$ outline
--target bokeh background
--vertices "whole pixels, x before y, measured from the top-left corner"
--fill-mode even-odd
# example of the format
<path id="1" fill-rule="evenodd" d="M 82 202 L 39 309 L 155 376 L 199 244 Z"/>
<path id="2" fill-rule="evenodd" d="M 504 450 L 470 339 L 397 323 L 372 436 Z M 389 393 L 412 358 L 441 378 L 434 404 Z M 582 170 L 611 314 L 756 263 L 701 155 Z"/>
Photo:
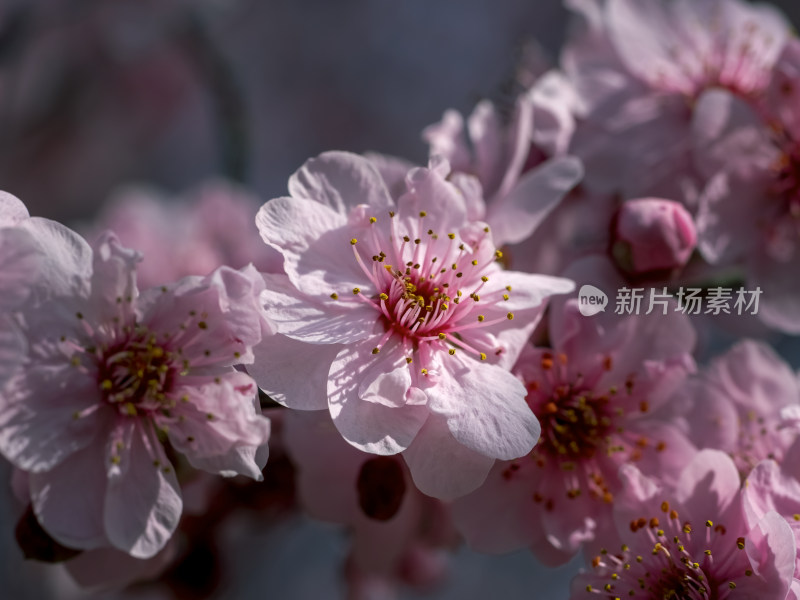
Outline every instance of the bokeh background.
<path id="1" fill-rule="evenodd" d="M 32 213 L 72 224 L 90 221 L 121 185 L 142 182 L 176 196 L 205 180 L 223 177 L 248 185 L 262 201 L 285 194 L 287 177 L 309 157 L 326 150 L 377 151 L 424 163 L 428 153 L 419 133 L 451 107 L 467 113 L 479 98 L 489 97 L 502 102 L 511 92 L 521 64 L 556 59 L 567 32 L 567 11 L 558 0 L 3 0 L 0 4 L 0 187 L 24 200 Z M 217 598 L 339 599 L 345 596 L 340 566 L 347 549 L 340 529 L 298 517 L 261 530 L 233 523 L 225 549 L 229 581 Z M 563 597 L 577 562 L 555 571 L 540 568 L 527 553 L 487 558 L 462 549 L 454 561 L 450 585 L 423 597 L 439 599 Z M 19 511 L 3 488 L 0 510 L 0 597 L 11 600 L 85 597 L 61 573 L 24 561 L 12 538 Z M 794 23 L 800 23 L 800 4 L 795 0 L 776 1 Z M 136 597 L 161 598 L 150 589 Z"/>

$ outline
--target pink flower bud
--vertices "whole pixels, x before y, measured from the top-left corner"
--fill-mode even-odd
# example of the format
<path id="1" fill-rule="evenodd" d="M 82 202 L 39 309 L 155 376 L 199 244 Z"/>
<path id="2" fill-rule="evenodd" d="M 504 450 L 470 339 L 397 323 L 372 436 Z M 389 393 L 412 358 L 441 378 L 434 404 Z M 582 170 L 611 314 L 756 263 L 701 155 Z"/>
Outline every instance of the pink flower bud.
<path id="1" fill-rule="evenodd" d="M 692 217 L 682 205 L 673 201 L 654 198 L 645 198 L 625 202 L 619 211 L 615 227 L 614 255 L 621 267 L 630 272 L 636 274 L 657 270 L 678 268 L 686 264 L 696 245 L 696 230 Z"/>

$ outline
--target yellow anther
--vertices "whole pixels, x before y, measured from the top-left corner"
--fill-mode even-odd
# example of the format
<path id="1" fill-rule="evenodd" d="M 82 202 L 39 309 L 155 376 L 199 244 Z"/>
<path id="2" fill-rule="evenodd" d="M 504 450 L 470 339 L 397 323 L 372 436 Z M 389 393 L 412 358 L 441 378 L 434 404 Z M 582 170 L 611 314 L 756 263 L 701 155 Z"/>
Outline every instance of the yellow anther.
<path id="1" fill-rule="evenodd" d="M 360 288 L 356 287 L 354 287 L 353 290 L 352 289 L 354 295 L 356 295 L 360 293 Z"/>
<path id="2" fill-rule="evenodd" d="M 335 293 L 330 294 L 330 297 L 335 300 L 339 299 L 338 298 L 338 294 L 334 292 Z"/>
<path id="3" fill-rule="evenodd" d="M 484 315 L 478 315 L 477 318 L 478 322 L 483 322 L 485 319 Z"/>
<path id="4" fill-rule="evenodd" d="M 510 312 L 508 313 L 507 314 L 507 319 L 509 320 L 513 320 L 514 318 L 514 314 Z"/>
<path id="5" fill-rule="evenodd" d="M 482 360 L 486 360 L 487 356 L 485 353 L 481 352 L 480 355 L 480 359 Z"/>
<path id="6" fill-rule="evenodd" d="M 440 340 L 445 340 L 447 337 L 446 333 L 440 333 L 439 332 L 438 337 Z"/>
<path id="7" fill-rule="evenodd" d="M 374 224 L 377 220 L 375 217 L 370 217 L 369 220 L 369 222 Z"/>
<path id="8" fill-rule="evenodd" d="M 110 390 L 113 386 L 113 382 L 109 379 L 105 379 L 101 384 L 101 389 L 106 390 Z"/>
<path id="9" fill-rule="evenodd" d="M 452 240 L 455 239 L 455 234 L 453 233 L 448 233 L 448 238 Z"/>
<path id="10" fill-rule="evenodd" d="M 428 374 L 428 370 L 426 368 L 422 368 L 421 371 L 422 375 L 426 375 Z"/>
<path id="11" fill-rule="evenodd" d="M 380 348 L 376 347 L 372 349 L 372 354 L 378 354 L 380 352 Z"/>
<path id="12" fill-rule="evenodd" d="M 477 260 L 473 260 L 472 262 L 471 260 L 471 264 L 474 266 L 477 266 L 478 265 L 478 261 Z"/>
<path id="13" fill-rule="evenodd" d="M 507 294 L 503 294 L 503 296 L 502 296 L 505 301 L 508 301 L 509 299 L 509 295 Z"/>
<path id="14" fill-rule="evenodd" d="M 406 359 L 405 359 L 407 363 L 407 364 L 411 364 L 413 360 L 411 357 L 406 357 Z"/>
<path id="15" fill-rule="evenodd" d="M 423 218 L 427 216 L 427 212 L 425 211 L 420 211 L 419 214 L 420 217 Z"/>
<path id="16" fill-rule="evenodd" d="M 448 352 L 451 356 L 455 354 L 456 350 L 452 348 L 448 350 Z"/>
<path id="17" fill-rule="evenodd" d="M 482 276 L 481 279 L 484 283 L 487 282 L 488 282 L 489 278 L 486 276 Z"/>
<path id="18" fill-rule="evenodd" d="M 389 215 L 391 219 L 392 218 L 395 216 L 395 212 L 393 211 L 389 211 Z"/>
<path id="19" fill-rule="evenodd" d="M 513 291 L 512 290 L 512 286 L 509 285 L 508 287 L 507 285 L 505 289 L 509 292 Z"/>
<path id="20" fill-rule="evenodd" d="M 497 259 L 500 259 L 504 256 L 503 255 L 502 251 L 498 250 L 496 250 L 495 255 Z"/>
<path id="21" fill-rule="evenodd" d="M 389 297 L 388 296 L 386 293 L 381 293 L 379 296 L 381 300 L 385 300 L 384 301 L 388 300 Z"/>
<path id="22" fill-rule="evenodd" d="M 357 240 L 356 238 L 352 238 L 350 241 L 351 245 L 355 245 L 357 244 Z"/>
<path id="23" fill-rule="evenodd" d="M 130 416 L 136 416 L 137 414 L 137 410 L 134 404 L 130 403 L 125 403 L 123 407 L 126 413 Z"/>

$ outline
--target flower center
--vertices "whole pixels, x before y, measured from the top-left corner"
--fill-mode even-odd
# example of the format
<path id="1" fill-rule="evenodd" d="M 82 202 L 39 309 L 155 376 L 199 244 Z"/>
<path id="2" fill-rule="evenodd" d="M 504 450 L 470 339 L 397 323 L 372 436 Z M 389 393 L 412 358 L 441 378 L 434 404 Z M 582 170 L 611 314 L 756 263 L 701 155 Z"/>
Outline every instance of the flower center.
<path id="1" fill-rule="evenodd" d="M 167 394 L 172 391 L 178 371 L 174 354 L 157 343 L 156 337 L 150 334 L 143 328 L 139 328 L 131 337 L 110 347 L 98 356 L 98 383 L 105 401 L 118 407 L 120 413 L 135 416 L 139 410 L 153 411 L 164 408 L 167 401 Z"/>
<path id="2" fill-rule="evenodd" d="M 690 522 L 680 520 L 677 512 L 665 500 L 661 505 L 661 514 L 648 519 L 644 517 L 631 521 L 630 530 L 635 536 L 632 542 L 633 548 L 623 544 L 620 553 L 612 554 L 604 550 L 591 561 L 592 569 L 586 591 L 592 593 L 608 592 L 614 597 L 633 597 L 684 600 L 704 600 L 727 597 L 736 587 L 736 582 L 726 580 L 732 575 L 737 578 L 736 553 L 745 547 L 744 538 L 726 539 L 727 530 L 724 526 L 708 520 L 700 531 L 695 531 Z M 752 576 L 752 570 L 743 569 L 744 576 Z"/>
<path id="3" fill-rule="evenodd" d="M 475 338 L 474 330 L 514 318 L 513 313 L 503 311 L 496 306 L 510 298 L 511 286 L 484 293 L 489 277 L 501 276 L 502 270 L 494 263 L 503 256 L 493 245 L 487 227 L 439 236 L 433 229 L 424 227 L 427 211 L 420 211 L 417 218 L 401 218 L 390 211 L 390 227 L 385 230 L 379 227 L 375 216 L 367 217 L 370 226 L 368 238 L 360 241 L 355 238 L 350 240 L 355 259 L 371 285 L 371 293 L 357 287 L 352 290 L 355 300 L 365 302 L 380 312 L 386 330 L 372 351 L 377 354 L 392 337 L 401 341 L 408 364 L 423 348 L 454 354 L 459 348 L 485 361 L 489 352 L 501 353 L 504 348 L 497 346 L 487 347 L 487 337 Z M 340 300 L 339 293 L 332 293 L 331 298 Z M 493 318 L 488 318 L 483 312 L 494 312 Z M 427 374 L 424 363 L 422 373 Z"/>

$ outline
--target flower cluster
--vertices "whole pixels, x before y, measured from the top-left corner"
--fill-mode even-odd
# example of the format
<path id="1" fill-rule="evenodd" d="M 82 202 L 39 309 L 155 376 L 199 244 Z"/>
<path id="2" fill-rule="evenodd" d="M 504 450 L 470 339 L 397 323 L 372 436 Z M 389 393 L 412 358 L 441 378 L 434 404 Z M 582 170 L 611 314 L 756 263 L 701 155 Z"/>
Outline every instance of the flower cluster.
<path id="1" fill-rule="evenodd" d="M 555 567 L 583 553 L 585 566 L 573 581 L 570 598 L 800 599 L 800 378 L 771 342 L 800 332 L 800 42 L 777 9 L 740 0 L 566 0 L 574 21 L 559 64 L 519 81 L 512 101 L 481 101 L 467 118 L 452 110 L 421 132 L 431 151 L 425 166 L 386 155 L 330 151 L 310 159 L 289 178 L 288 194 L 257 205 L 245 191 L 223 183 L 209 184 L 171 206 L 143 187 L 121 193 L 96 225 L 93 244 L 62 224 L 30 216 L 22 201 L 0 194 L 0 454 L 13 468 L 12 487 L 27 511 L 17 532 L 24 550 L 34 558 L 67 559 L 78 581 L 109 585 L 113 576 L 85 575 L 94 556 L 144 576 L 173 563 L 179 538 L 196 541 L 187 512 L 224 514 L 244 496 L 220 491 L 211 475 L 273 482 L 266 506 L 299 506 L 316 518 L 344 525 L 351 535 L 344 572 L 353 598 L 388 596 L 399 584 L 427 589 L 447 576 L 446 556 L 463 541 L 477 552 L 500 553 L 527 547 L 542 564 Z M 752 313 L 690 312 L 682 304 L 684 286 L 711 300 L 719 289 L 759 289 Z M 612 310 L 607 296 L 632 288 L 660 301 L 657 311 Z"/>

